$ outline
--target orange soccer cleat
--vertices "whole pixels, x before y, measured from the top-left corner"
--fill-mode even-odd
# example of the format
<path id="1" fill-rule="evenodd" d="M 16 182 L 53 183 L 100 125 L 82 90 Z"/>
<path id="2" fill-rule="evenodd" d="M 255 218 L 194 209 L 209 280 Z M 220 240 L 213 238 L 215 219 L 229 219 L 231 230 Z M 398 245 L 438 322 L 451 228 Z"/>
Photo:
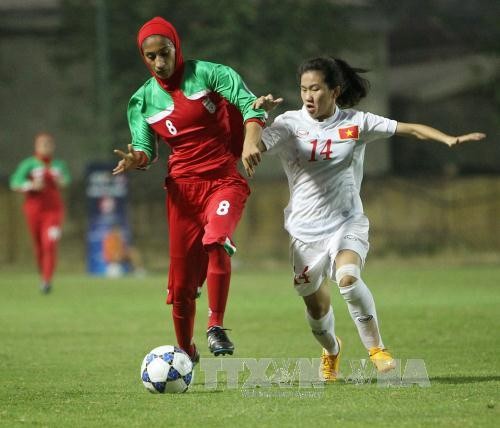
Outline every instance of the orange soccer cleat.
<path id="1" fill-rule="evenodd" d="M 388 350 L 383 348 L 378 347 L 374 347 L 369 349 L 369 355 L 370 359 L 375 366 L 378 371 L 382 373 L 392 370 L 396 367 L 396 362 L 391 355 Z"/>
<path id="2" fill-rule="evenodd" d="M 342 345 L 341 340 L 337 337 L 339 347 L 339 351 L 337 355 L 329 355 L 324 348 L 321 356 L 320 373 L 320 378 L 325 381 L 330 382 L 335 382 L 339 374 L 340 358 L 342 349 Z"/>

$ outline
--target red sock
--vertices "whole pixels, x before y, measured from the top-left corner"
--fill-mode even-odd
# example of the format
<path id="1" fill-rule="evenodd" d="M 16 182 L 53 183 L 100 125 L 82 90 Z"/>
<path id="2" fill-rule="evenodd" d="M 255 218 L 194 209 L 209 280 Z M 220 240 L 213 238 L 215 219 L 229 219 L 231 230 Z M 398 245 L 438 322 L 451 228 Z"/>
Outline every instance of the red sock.
<path id="1" fill-rule="evenodd" d="M 172 316 L 177 340 L 179 347 L 192 356 L 194 352 L 194 347 L 192 344 L 195 314 L 195 301 L 191 299 L 190 301 L 182 302 L 174 301 L 172 311 Z"/>
<path id="2" fill-rule="evenodd" d="M 217 244 L 208 248 L 208 253 L 209 261 L 208 261 L 207 284 L 207 288 L 209 312 L 208 329 L 214 325 L 223 326 L 223 319 L 229 291 L 231 272 L 231 261 L 229 256 L 222 246 Z"/>
<path id="3" fill-rule="evenodd" d="M 45 283 L 50 283 L 52 279 L 55 268 L 56 263 L 57 251 L 57 244 L 55 240 L 45 239 L 42 251 L 42 278 Z"/>
<path id="4" fill-rule="evenodd" d="M 43 271 L 43 254 L 42 245 L 39 239 L 35 237 L 35 252 L 38 270 L 41 275 Z"/>
<path id="5" fill-rule="evenodd" d="M 194 324 L 196 310 L 195 295 L 196 286 L 199 282 L 198 273 L 195 269 L 190 268 L 187 258 L 183 257 L 171 257 L 171 262 L 169 272 L 169 295 L 167 302 L 172 305 L 172 317 L 178 346 L 191 356 L 194 354 L 193 340 Z"/>
<path id="6" fill-rule="evenodd" d="M 61 226 L 60 228 L 62 214 L 58 211 L 45 213 L 41 221 L 40 239 L 41 243 L 41 270 L 43 281 L 46 283 L 50 283 L 54 273 L 57 257 L 57 247 L 61 232 Z"/>
<path id="7" fill-rule="evenodd" d="M 32 236 L 34 249 L 38 270 L 40 274 L 43 272 L 43 261 L 42 257 L 43 255 L 42 242 L 41 235 L 42 237 L 41 222 L 39 213 L 31 209 L 25 207 L 25 211 L 27 223 Z"/>

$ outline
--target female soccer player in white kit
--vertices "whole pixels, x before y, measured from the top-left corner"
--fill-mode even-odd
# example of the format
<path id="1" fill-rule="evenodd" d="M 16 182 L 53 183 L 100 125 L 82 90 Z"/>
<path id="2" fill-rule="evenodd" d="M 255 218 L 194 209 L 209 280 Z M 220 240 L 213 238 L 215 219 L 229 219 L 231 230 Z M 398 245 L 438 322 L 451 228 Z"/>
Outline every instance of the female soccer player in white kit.
<path id="1" fill-rule="evenodd" d="M 397 122 L 377 115 L 352 109 L 368 92 L 369 82 L 357 74 L 365 70 L 353 69 L 344 60 L 321 57 L 304 62 L 299 69 L 301 98 L 304 104 L 301 110 L 288 111 L 277 117 L 272 125 L 264 130 L 261 143 L 255 149 L 247 173 L 252 176 L 260 158 L 256 151 L 279 155 L 288 179 L 291 199 L 285 210 L 285 227 L 291 237 L 291 260 L 293 265 L 295 289 L 304 300 L 306 307 L 306 318 L 316 339 L 322 347 L 321 371 L 325 380 L 335 382 L 338 374 L 342 344 L 335 332 L 328 277 L 336 281 L 369 356 L 378 371 L 385 372 L 395 367 L 395 362 L 382 341 L 374 300 L 369 289 L 363 281 L 361 273 L 369 247 L 368 237 L 369 221 L 364 214 L 360 195 L 365 144 L 377 139 L 390 137 L 394 134 L 441 142 L 450 146 L 463 142 L 479 140 L 486 136 L 480 132 L 454 137 L 424 125 Z M 270 110 L 281 102 L 270 95 L 257 99 L 256 106 Z"/>

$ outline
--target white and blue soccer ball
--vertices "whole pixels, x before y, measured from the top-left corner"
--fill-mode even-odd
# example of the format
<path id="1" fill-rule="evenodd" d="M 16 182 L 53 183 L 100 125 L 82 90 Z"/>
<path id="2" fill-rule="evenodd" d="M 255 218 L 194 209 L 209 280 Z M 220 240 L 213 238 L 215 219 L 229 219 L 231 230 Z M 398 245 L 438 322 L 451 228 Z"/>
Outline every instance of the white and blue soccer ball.
<path id="1" fill-rule="evenodd" d="M 154 348 L 144 358 L 141 367 L 141 379 L 146 389 L 152 393 L 182 393 L 187 390 L 193 379 L 193 363 L 187 354 L 181 349 L 177 347 L 169 345 L 165 345 Z"/>

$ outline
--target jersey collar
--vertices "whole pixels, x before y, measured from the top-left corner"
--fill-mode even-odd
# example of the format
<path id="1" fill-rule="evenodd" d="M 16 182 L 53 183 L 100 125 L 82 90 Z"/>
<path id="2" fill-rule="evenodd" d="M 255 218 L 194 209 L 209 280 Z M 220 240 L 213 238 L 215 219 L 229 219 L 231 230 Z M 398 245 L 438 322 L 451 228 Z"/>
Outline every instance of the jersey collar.
<path id="1" fill-rule="evenodd" d="M 304 104 L 301 110 L 303 116 L 308 122 L 313 123 L 322 128 L 324 128 L 328 126 L 337 121 L 338 118 L 340 113 L 340 108 L 336 105 L 335 111 L 334 114 L 323 121 L 319 121 L 311 117 L 306 108 Z"/>

